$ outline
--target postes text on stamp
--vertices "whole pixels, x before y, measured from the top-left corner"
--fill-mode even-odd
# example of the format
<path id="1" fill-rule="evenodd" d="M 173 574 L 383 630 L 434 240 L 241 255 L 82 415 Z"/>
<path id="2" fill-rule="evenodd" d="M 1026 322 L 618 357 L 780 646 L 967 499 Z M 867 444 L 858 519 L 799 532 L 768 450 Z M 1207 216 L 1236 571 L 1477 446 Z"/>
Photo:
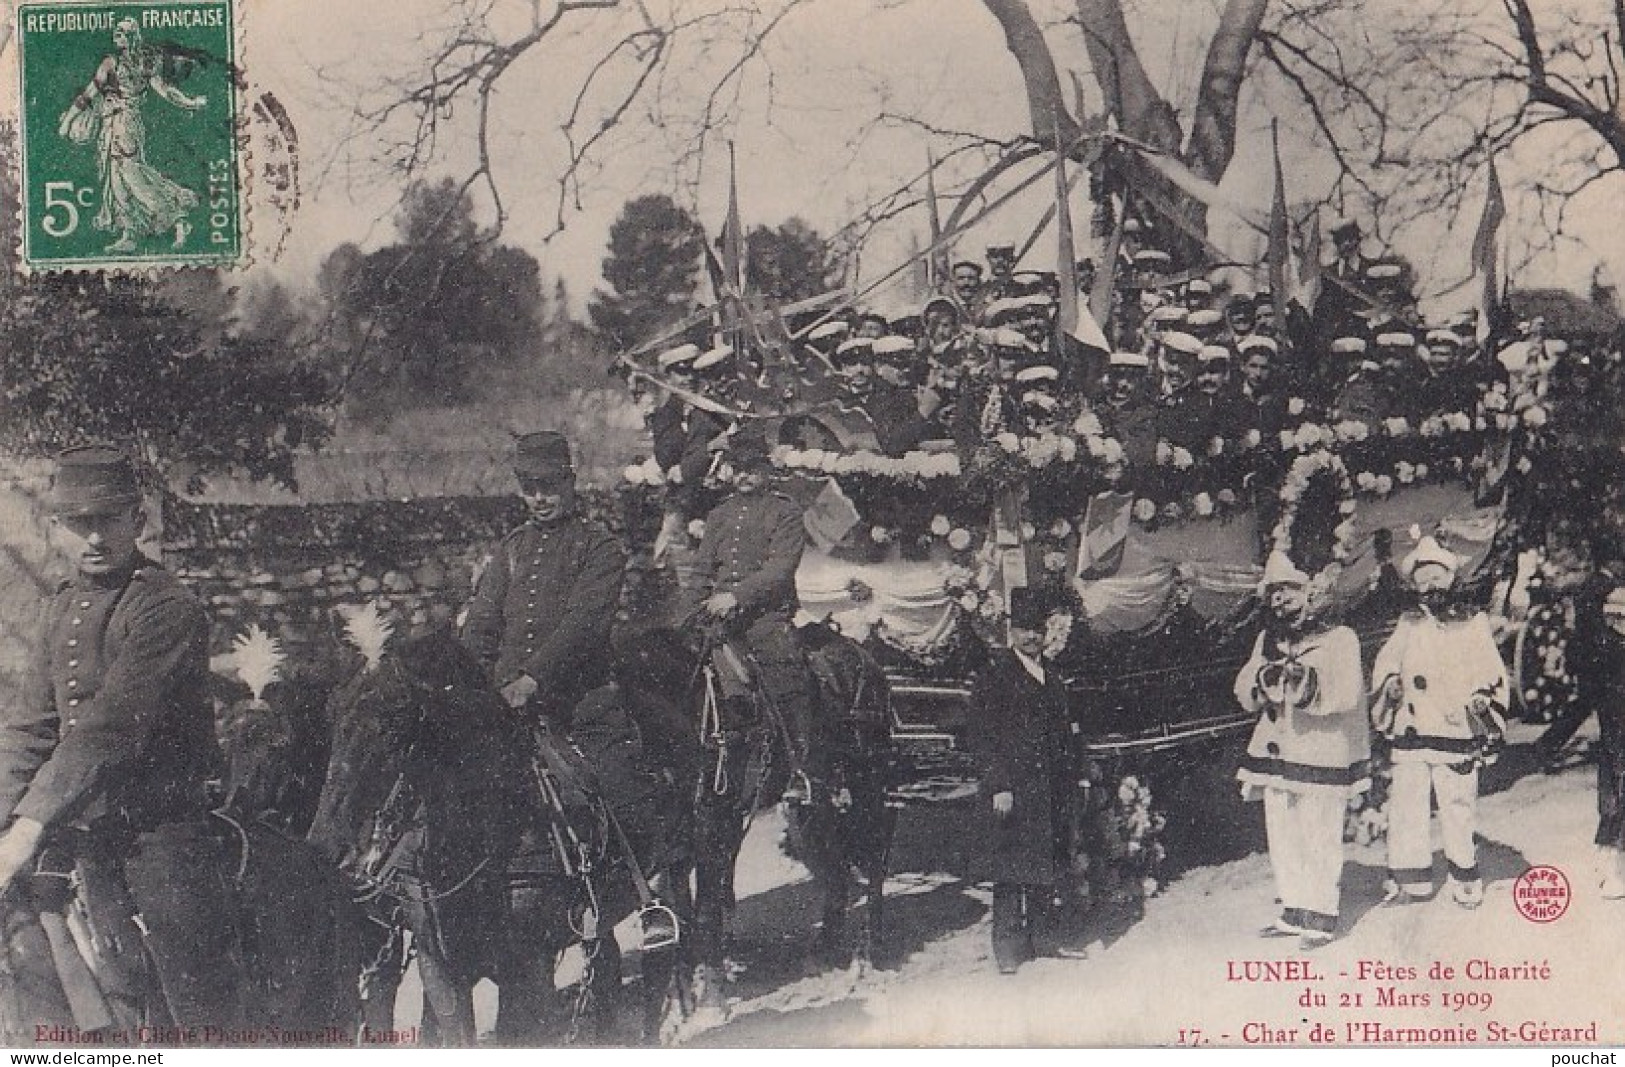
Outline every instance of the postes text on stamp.
<path id="1" fill-rule="evenodd" d="M 35 270 L 239 264 L 244 256 L 243 202 L 238 158 L 235 23 L 232 0 L 143 0 L 113 3 L 23 3 L 17 10 L 22 130 L 22 263 Z"/>

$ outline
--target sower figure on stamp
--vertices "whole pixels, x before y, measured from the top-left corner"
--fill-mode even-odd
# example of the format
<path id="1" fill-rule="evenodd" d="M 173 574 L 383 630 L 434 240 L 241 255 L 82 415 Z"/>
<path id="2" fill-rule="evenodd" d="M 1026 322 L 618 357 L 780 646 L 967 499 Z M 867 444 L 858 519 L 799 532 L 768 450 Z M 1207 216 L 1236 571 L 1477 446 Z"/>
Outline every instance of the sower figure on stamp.
<path id="1" fill-rule="evenodd" d="M 98 230 L 116 230 L 119 235 L 108 252 L 134 251 L 138 240 L 174 230 L 173 248 L 182 249 L 192 228 L 186 216 L 200 204 L 199 194 L 174 182 L 147 162 L 146 127 L 140 110 L 149 90 L 175 106 L 194 113 L 208 104 L 205 95 L 189 96 L 166 80 L 163 53 L 143 41 L 141 28 L 135 18 L 123 18 L 115 26 L 112 39 L 117 53 L 104 58 L 89 83 L 60 117 L 59 135 L 78 144 L 96 138 L 101 206 L 93 221 Z"/>
<path id="2" fill-rule="evenodd" d="M 50 500 L 58 541 L 78 571 L 48 603 L 33 696 L 21 707 L 5 707 L 0 738 L 0 892 L 4 894 L 8 962 L 30 1020 L 93 1029 L 149 1024 L 226 1028 L 241 1022 L 243 959 L 224 873 L 204 819 L 208 810 L 204 784 L 219 764 L 208 685 L 207 622 L 200 604 L 173 576 L 137 550 L 144 517 L 132 464 L 115 449 L 82 446 L 59 455 Z M 87 933 L 97 961 L 93 981 L 73 945 Z"/>
<path id="3" fill-rule="evenodd" d="M 783 798 L 792 802 L 807 802 L 825 775 L 816 763 L 824 746 L 815 743 L 814 680 L 792 632 L 797 600 L 795 577 L 806 541 L 801 506 L 767 487 L 770 448 L 760 424 L 747 424 L 726 441 L 725 460 L 732 473 L 732 494 L 710 511 L 695 562 L 695 585 L 690 589 L 684 618 L 729 637 L 739 635 L 754 664 L 758 684 L 772 706 L 776 729 L 784 730 L 791 777 Z"/>
<path id="4" fill-rule="evenodd" d="M 487 667 L 509 706 L 528 718 L 538 733 L 538 750 L 533 757 L 562 772 L 548 751 L 553 730 L 562 738 L 582 697 L 607 679 L 610 632 L 624 575 L 626 554 L 603 526 L 578 512 L 569 443 L 562 434 L 546 431 L 523 435 L 517 442 L 514 471 L 530 517 L 498 545 L 477 586 L 463 622 L 462 640 Z M 540 1036 L 537 1028 L 553 1006 L 552 951 L 517 937 L 505 950 L 497 1032 L 503 1040 L 530 1041 Z M 618 951 L 611 936 L 589 938 L 588 952 L 603 965 L 598 972 L 618 982 Z M 516 869 L 513 905 L 518 911 L 546 907 L 524 883 L 523 871 Z M 525 849 L 536 864 L 547 865 L 547 834 L 534 826 Z M 540 936 L 546 923 L 540 920 L 533 924 Z M 573 794 L 564 780 L 567 799 Z"/>
<path id="5" fill-rule="evenodd" d="M 1315 618 L 1309 596 L 1310 578 L 1278 549 L 1267 559 L 1262 585 L 1268 619 L 1234 685 L 1241 706 L 1260 715 L 1238 775 L 1246 799 L 1262 799 L 1270 859 L 1283 914 L 1261 932 L 1266 937 L 1299 936 L 1303 949 L 1317 948 L 1333 939 L 1340 908 L 1344 817 L 1349 797 L 1369 788 L 1369 734 L 1358 636 L 1347 626 L 1328 627 Z"/>
<path id="6" fill-rule="evenodd" d="M 1461 560 L 1427 535 L 1401 563 L 1401 573 L 1411 581 L 1420 596 L 1419 608 L 1401 616 L 1394 632 L 1376 657 L 1372 676 L 1372 714 L 1377 730 L 1390 740 L 1393 766 L 1388 818 L 1389 899 L 1398 902 L 1428 899 L 1434 894 L 1429 807 L 1437 801 L 1452 898 L 1463 908 L 1476 908 L 1483 902 L 1483 886 L 1476 860 L 1476 812 L 1480 767 L 1494 759 L 1504 736 L 1509 683 L 1487 616 L 1453 600 L 1452 591 Z"/>
<path id="7" fill-rule="evenodd" d="M 992 946 L 1000 973 L 1009 974 L 1037 954 L 1039 938 L 1050 939 L 1056 889 L 1064 885 L 1071 867 L 1072 813 L 1079 772 L 1066 689 L 1057 671 L 1041 661 L 1047 610 L 1040 592 L 1030 587 L 1017 587 L 1010 591 L 1009 648 L 995 650 L 973 685 L 970 703 L 970 743 L 982 766 L 982 790 L 978 811 L 982 845 L 976 857 L 978 879 L 993 881 Z"/>

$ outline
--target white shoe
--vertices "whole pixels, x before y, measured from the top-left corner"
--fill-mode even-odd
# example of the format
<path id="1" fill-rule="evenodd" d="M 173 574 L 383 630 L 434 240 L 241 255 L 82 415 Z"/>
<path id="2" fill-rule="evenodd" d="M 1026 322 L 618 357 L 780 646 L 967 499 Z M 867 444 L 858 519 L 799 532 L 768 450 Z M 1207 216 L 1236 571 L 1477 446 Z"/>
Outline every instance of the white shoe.
<path id="1" fill-rule="evenodd" d="M 1470 881 L 1462 881 L 1452 878 L 1450 882 L 1452 899 L 1460 906 L 1470 910 L 1475 909 L 1482 905 L 1484 898 L 1483 884 L 1481 879 L 1474 879 Z"/>

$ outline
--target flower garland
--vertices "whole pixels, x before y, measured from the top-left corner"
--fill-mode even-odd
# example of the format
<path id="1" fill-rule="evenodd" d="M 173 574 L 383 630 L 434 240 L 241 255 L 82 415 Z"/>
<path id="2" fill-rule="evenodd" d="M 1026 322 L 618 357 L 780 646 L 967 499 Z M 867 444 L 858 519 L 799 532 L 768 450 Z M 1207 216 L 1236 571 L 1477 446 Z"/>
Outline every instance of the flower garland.
<path id="1" fill-rule="evenodd" d="M 1341 517 L 1333 530 L 1334 540 L 1329 561 L 1310 577 L 1309 591 L 1312 602 L 1322 601 L 1331 591 L 1354 547 L 1355 525 L 1353 517 L 1356 509 L 1353 486 L 1343 461 L 1329 450 L 1322 448 L 1297 457 L 1289 469 L 1280 492 L 1281 514 L 1272 535 L 1273 547 L 1292 558 L 1293 539 L 1299 517 L 1300 505 L 1311 481 L 1320 474 L 1332 478 L 1336 491 L 1338 512 Z"/>
<path id="2" fill-rule="evenodd" d="M 900 480 L 921 480 L 958 477 L 961 472 L 959 457 L 953 452 L 935 453 L 911 450 L 898 458 L 869 451 L 846 453 L 820 449 L 795 449 L 784 445 L 772 449 L 771 459 L 775 466 L 826 475 L 862 475 Z"/>

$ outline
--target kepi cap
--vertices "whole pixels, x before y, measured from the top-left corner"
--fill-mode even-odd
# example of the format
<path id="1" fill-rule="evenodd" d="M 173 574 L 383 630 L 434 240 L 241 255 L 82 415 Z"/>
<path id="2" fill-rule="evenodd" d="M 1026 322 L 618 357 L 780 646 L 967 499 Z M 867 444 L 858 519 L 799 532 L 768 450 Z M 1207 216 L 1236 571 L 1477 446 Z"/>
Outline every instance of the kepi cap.
<path id="1" fill-rule="evenodd" d="M 548 430 L 524 434 L 517 438 L 513 467 L 516 475 L 522 478 L 562 482 L 574 477 L 568 439 L 560 432 Z"/>
<path id="2" fill-rule="evenodd" d="M 107 445 L 87 445 L 65 450 L 58 454 L 51 488 L 49 506 L 52 513 L 58 516 L 113 514 L 140 503 L 141 495 L 133 464 L 122 451 Z"/>

